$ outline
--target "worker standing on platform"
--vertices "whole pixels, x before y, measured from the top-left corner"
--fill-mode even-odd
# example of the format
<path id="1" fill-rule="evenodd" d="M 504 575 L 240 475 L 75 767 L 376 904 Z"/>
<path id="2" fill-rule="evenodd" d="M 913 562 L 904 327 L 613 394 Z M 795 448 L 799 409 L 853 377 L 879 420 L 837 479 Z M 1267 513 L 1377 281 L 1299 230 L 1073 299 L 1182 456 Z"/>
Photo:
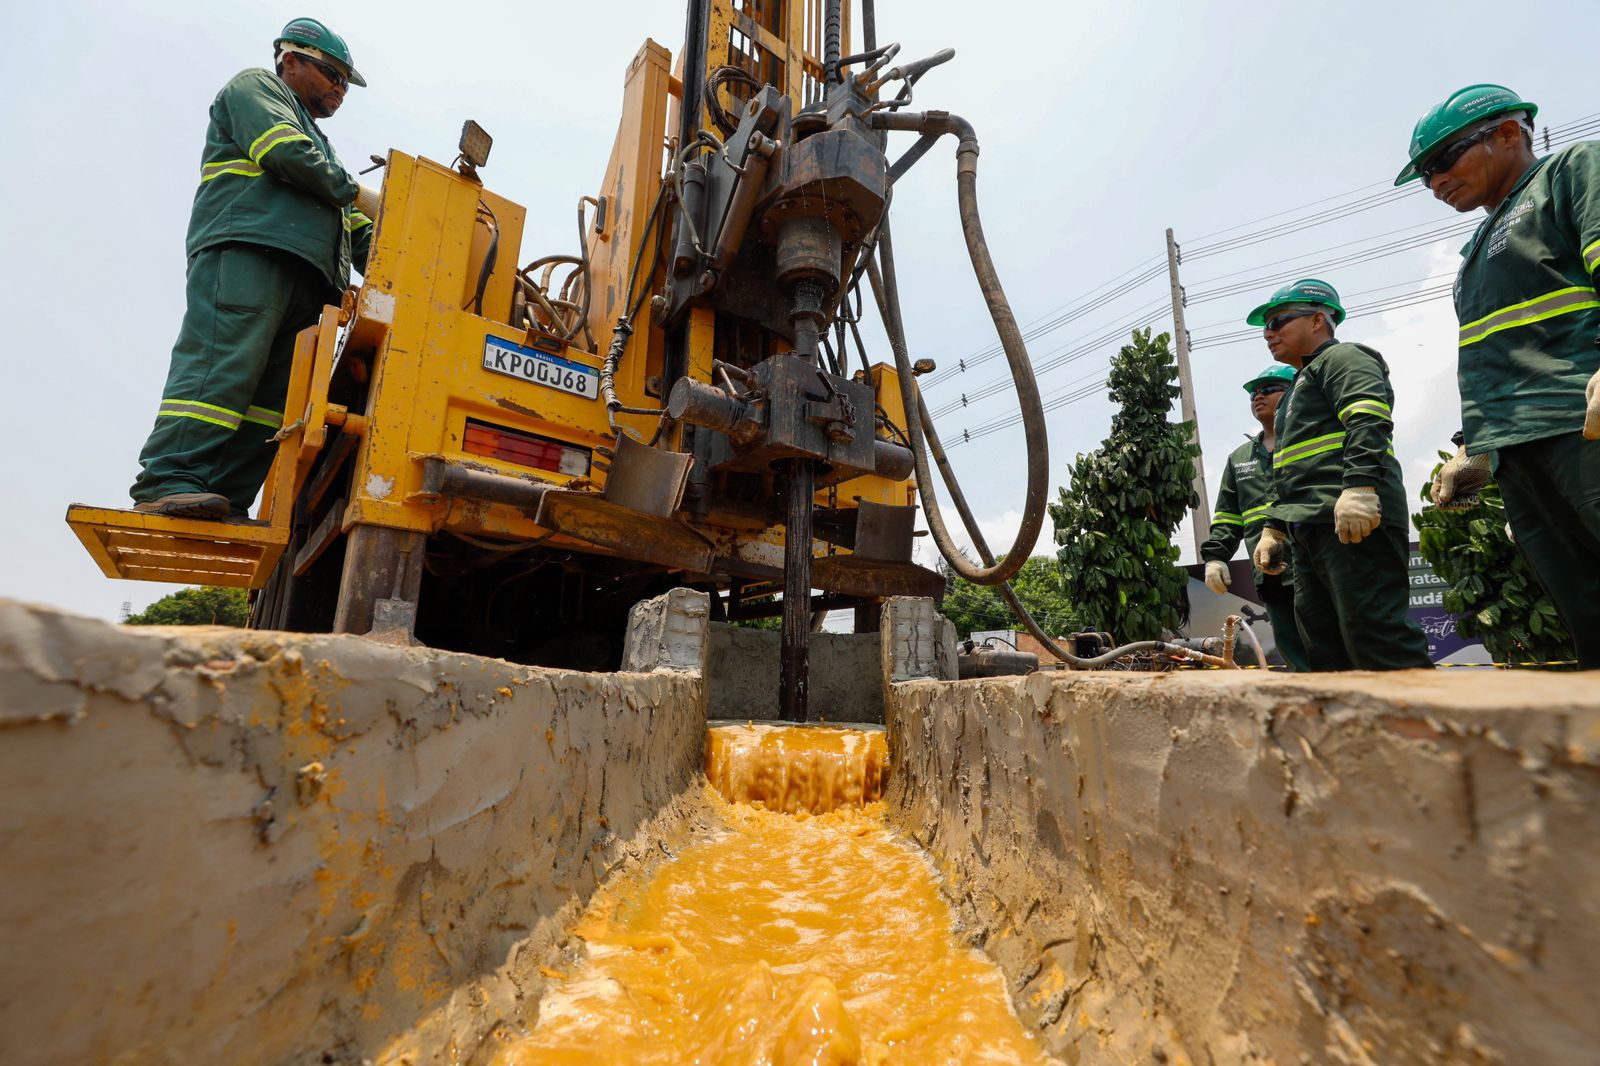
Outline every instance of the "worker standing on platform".
<path id="1" fill-rule="evenodd" d="M 1363 345 L 1336 341 L 1333 331 L 1346 316 L 1334 287 L 1318 279 L 1303 279 L 1281 289 L 1247 316 L 1248 324 L 1260 326 L 1274 359 L 1299 371 L 1276 413 L 1273 465 L 1276 496 L 1252 558 L 1259 572 L 1282 575 L 1293 550 L 1295 615 L 1310 668 L 1316 671 L 1432 667 L 1420 628 L 1408 619 L 1408 508 L 1400 469 L 1392 450 L 1392 388 L 1382 355 Z"/>
<path id="2" fill-rule="evenodd" d="M 1205 561 L 1205 585 L 1219 596 L 1227 592 L 1230 583 L 1228 563 L 1242 539 L 1252 558 L 1274 496 L 1272 458 L 1275 445 L 1275 414 L 1296 373 L 1291 366 L 1272 366 L 1243 385 L 1251 400 L 1251 412 L 1263 429 L 1230 453 L 1223 471 L 1209 537 L 1200 550 Z M 1280 574 L 1268 574 L 1254 567 L 1254 587 L 1269 616 L 1276 647 L 1291 668 L 1299 673 L 1310 670 L 1295 621 L 1292 565 Z"/>
<path id="3" fill-rule="evenodd" d="M 1600 442 L 1600 226 L 1600 141 L 1579 142 L 1541 160 L 1532 153 L 1532 133 L 1537 107 L 1503 86 L 1479 83 L 1460 90 L 1424 114 L 1413 129 L 1409 161 L 1394 184 L 1421 178 L 1436 198 L 1462 214 L 1482 207 L 1488 215 L 1464 249 L 1454 294 L 1459 325 L 1458 374 L 1464 444 L 1434 479 L 1433 503 L 1446 507 L 1489 480 L 1491 461 L 1514 538 L 1549 594 L 1574 640 L 1581 669 L 1600 669 Z"/>
<path id="4" fill-rule="evenodd" d="M 360 187 L 341 165 L 316 120 L 336 113 L 350 84 L 365 86 L 343 39 L 312 18 L 291 21 L 275 41 L 276 72 L 253 68 L 236 75 L 214 99 L 187 236 L 187 305 L 153 429 L 140 454 L 141 471 L 130 491 L 138 511 L 214 519 L 245 518 L 271 464 L 274 434 L 281 426 L 296 333 L 315 322 L 324 303 L 338 303 L 353 265 L 364 270 L 372 220 L 353 208 Z"/>

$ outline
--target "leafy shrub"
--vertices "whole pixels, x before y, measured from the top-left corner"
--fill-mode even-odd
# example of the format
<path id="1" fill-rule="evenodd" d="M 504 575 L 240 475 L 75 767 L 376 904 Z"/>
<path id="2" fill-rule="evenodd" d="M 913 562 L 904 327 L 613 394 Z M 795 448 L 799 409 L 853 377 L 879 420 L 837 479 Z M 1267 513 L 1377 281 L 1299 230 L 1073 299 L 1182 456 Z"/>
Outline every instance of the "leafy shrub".
<path id="1" fill-rule="evenodd" d="M 1110 632 L 1122 641 L 1154 639 L 1180 623 L 1180 607 L 1187 576 L 1176 564 L 1178 549 L 1170 538 L 1189 509 L 1199 504 L 1192 485 L 1198 448 L 1193 442 L 1194 424 L 1168 422 L 1173 402 L 1180 394 L 1177 367 L 1165 332 L 1153 338 L 1149 329 L 1133 332 L 1132 341 L 1113 358 L 1107 380 L 1111 398 L 1121 406 L 1100 449 L 1078 457 L 1070 472 L 1071 485 L 1050 508 L 1066 598 L 1075 606 L 1082 627 Z"/>
<path id="2" fill-rule="evenodd" d="M 1438 576 L 1449 584 L 1442 599 L 1445 610 L 1458 617 L 1458 630 L 1464 637 L 1481 639 L 1495 662 L 1515 666 L 1574 660 L 1576 655 L 1570 636 L 1535 573 L 1507 534 L 1504 505 L 1497 488 L 1492 482 L 1481 492 L 1476 506 L 1457 511 L 1427 506 L 1412 517 L 1419 532 L 1419 550 Z M 1420 495 L 1428 503 L 1431 478 Z M 1439 452 L 1441 460 L 1449 460 L 1449 453 Z"/>

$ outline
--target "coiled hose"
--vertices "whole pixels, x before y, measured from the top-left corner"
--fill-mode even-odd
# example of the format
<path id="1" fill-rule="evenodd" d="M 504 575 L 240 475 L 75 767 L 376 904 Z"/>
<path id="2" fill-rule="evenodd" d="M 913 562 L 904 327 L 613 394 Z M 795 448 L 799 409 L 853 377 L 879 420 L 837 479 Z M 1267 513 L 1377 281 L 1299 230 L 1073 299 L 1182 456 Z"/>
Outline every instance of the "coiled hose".
<path id="1" fill-rule="evenodd" d="M 977 585 L 994 585 L 1028 631 L 1048 652 L 1077 669 L 1099 668 L 1133 652 L 1153 652 L 1227 668 L 1233 663 L 1160 640 L 1133 642 L 1094 657 L 1079 657 L 1059 645 L 1039 626 L 1007 582 L 1023 565 L 1041 530 L 1048 491 L 1048 443 L 1040 397 L 1025 346 L 987 249 L 976 202 L 977 141 L 971 125 L 957 116 L 938 113 L 874 114 L 875 128 L 956 134 L 960 139 L 957 150 L 959 206 L 964 236 L 975 272 L 1010 366 L 1023 420 L 1027 458 L 1028 484 L 1023 520 L 1011 550 L 997 563 L 965 498 L 916 387 L 900 309 L 890 228 L 887 216 L 880 223 L 876 248 L 881 269 L 868 259 L 867 271 L 894 356 L 910 435 L 917 483 L 930 529 L 940 552 L 957 574 Z M 975 568 L 954 544 L 939 505 L 927 462 L 930 444 L 942 478 L 983 566 Z"/>

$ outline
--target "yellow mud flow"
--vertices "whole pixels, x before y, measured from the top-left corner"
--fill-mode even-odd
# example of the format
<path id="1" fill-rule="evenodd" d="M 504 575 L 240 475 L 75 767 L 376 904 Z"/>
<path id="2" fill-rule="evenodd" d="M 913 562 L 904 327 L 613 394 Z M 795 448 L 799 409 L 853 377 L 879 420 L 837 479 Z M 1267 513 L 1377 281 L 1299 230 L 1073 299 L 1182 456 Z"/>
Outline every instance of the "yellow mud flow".
<path id="1" fill-rule="evenodd" d="M 590 956 L 569 974 L 558 974 L 541 1003 L 539 1023 L 529 1037 L 501 1048 L 494 1066 L 554 1063 L 769 1064 L 776 1066 L 901 1063 L 1048 1063 L 1012 1014 L 999 970 L 980 953 L 954 940 L 951 914 L 924 854 L 890 833 L 879 802 L 796 816 L 725 801 L 712 789 L 707 797 L 726 828 L 659 867 L 645 883 L 608 884 L 596 897 L 577 928 Z M 823 742 L 807 737 L 800 750 Z"/>
<path id="2" fill-rule="evenodd" d="M 885 734 L 879 730 L 753 725 L 710 728 L 707 734 L 706 774 L 713 787 L 729 802 L 756 804 L 777 812 L 822 814 L 843 806 L 859 806 L 880 799 L 887 776 L 888 759 Z"/>

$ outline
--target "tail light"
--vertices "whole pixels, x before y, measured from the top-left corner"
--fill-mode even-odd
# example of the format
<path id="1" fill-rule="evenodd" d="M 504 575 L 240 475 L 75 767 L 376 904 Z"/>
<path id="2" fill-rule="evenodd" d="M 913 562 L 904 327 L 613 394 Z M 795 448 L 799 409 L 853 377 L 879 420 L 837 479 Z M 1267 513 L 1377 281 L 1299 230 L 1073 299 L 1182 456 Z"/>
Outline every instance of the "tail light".
<path id="1" fill-rule="evenodd" d="M 590 472 L 591 450 L 480 421 L 469 419 L 466 423 L 463 450 L 467 453 L 503 461 L 526 467 L 560 473 L 576 477 L 586 476 Z"/>

